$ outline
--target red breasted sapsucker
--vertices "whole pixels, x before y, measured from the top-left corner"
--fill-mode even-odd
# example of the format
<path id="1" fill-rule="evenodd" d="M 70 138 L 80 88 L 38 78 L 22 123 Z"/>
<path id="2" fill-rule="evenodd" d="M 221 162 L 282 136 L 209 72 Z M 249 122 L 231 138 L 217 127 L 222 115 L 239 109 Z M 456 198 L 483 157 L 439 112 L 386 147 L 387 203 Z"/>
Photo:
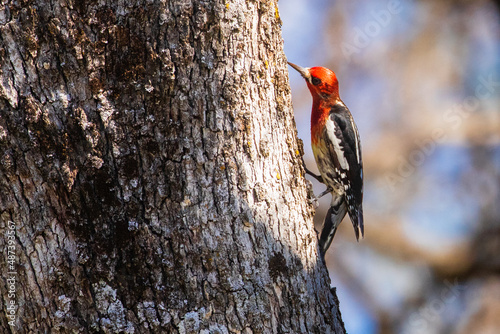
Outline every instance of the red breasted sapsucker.
<path id="1" fill-rule="evenodd" d="M 313 99 L 311 118 L 311 139 L 313 153 L 321 176 L 313 174 L 306 167 L 306 172 L 312 175 L 327 186 L 327 190 L 320 195 L 320 197 L 329 192 L 332 194 L 332 200 L 323 225 L 319 240 L 320 250 L 324 256 L 331 243 L 338 227 L 344 217 L 348 212 L 355 231 L 356 239 L 359 240 L 359 234 L 364 235 L 363 212 L 362 208 L 363 186 L 362 160 L 359 133 L 349 110 L 339 97 L 339 87 L 337 78 L 334 72 L 324 67 L 303 68 L 289 62 L 288 64 L 300 73 L 306 82 Z"/>

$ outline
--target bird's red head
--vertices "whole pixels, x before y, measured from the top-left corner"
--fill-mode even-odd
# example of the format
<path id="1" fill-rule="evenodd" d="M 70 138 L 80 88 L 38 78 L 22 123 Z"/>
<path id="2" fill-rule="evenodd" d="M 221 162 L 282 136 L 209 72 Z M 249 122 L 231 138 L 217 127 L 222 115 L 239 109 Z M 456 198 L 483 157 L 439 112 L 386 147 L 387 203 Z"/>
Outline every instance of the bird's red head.
<path id="1" fill-rule="evenodd" d="M 303 68 L 299 66 L 289 62 L 288 64 L 300 73 L 304 78 L 311 93 L 314 102 L 321 100 L 325 100 L 333 102 L 339 100 L 339 86 L 337 78 L 334 72 L 326 68 L 322 67 Z"/>

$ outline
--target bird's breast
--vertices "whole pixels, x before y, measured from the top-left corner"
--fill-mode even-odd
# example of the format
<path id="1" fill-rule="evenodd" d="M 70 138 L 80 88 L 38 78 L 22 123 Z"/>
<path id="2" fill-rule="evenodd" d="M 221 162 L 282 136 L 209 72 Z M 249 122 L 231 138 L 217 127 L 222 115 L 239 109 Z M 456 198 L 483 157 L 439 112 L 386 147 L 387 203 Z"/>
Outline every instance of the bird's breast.
<path id="1" fill-rule="evenodd" d="M 323 133 L 326 122 L 327 119 L 329 115 L 328 111 L 316 110 L 313 109 L 313 111 L 311 114 L 311 142 L 314 144 L 319 145 L 319 142 Z"/>
<path id="2" fill-rule="evenodd" d="M 342 195 L 344 194 L 344 188 L 339 181 L 338 173 L 336 172 L 336 168 L 333 164 L 328 147 L 319 136 L 316 142 L 312 141 L 312 149 L 316 162 L 318 168 L 325 184 L 326 185 L 331 187 L 337 194 Z"/>

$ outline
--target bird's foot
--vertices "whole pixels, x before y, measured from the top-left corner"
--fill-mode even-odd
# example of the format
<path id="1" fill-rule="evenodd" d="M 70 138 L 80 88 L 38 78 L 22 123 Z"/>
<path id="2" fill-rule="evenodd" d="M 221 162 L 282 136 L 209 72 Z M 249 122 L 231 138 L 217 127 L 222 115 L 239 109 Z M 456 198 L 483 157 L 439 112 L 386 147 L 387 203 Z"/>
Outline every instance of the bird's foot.
<path id="1" fill-rule="evenodd" d="M 320 195 L 316 197 L 316 201 L 317 200 L 327 194 L 332 192 L 334 190 L 330 187 L 326 187 L 328 188 L 320 194 Z"/>
<path id="2" fill-rule="evenodd" d="M 315 195 L 313 189 L 312 182 L 306 179 L 307 189 L 308 189 L 308 193 L 309 201 L 308 199 L 309 204 L 313 204 L 315 209 L 316 208 L 320 206 L 319 205 L 318 199 Z"/>

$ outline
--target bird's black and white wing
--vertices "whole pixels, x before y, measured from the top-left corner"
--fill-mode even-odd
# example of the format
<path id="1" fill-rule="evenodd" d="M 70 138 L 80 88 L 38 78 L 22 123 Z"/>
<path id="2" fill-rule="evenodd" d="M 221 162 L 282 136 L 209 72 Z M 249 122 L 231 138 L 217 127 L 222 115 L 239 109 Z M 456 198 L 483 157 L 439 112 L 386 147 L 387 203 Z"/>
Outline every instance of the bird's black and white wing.
<path id="1" fill-rule="evenodd" d="M 324 138 L 328 138 L 326 144 L 329 149 L 329 153 L 333 159 L 336 181 L 343 187 L 344 197 L 346 202 L 347 210 L 354 228 L 357 240 L 359 240 L 359 235 L 364 235 L 363 212 L 362 208 L 363 190 L 363 178 L 361 148 L 359 134 L 350 111 L 342 102 L 339 102 L 332 107 L 329 117 L 326 122 L 325 127 L 327 134 Z"/>

